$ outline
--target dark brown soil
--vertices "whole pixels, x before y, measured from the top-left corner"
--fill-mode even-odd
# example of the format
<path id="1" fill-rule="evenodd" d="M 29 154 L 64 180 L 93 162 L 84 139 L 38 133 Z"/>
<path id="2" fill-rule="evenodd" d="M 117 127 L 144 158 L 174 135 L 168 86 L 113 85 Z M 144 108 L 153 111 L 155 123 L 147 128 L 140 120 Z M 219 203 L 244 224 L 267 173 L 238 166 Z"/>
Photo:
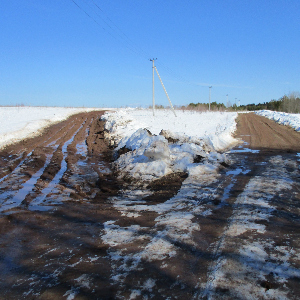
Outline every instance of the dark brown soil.
<path id="1" fill-rule="evenodd" d="M 267 118 L 257 115 L 253 113 L 248 113 L 244 114 L 239 114 L 237 125 L 237 129 L 236 136 L 241 139 L 247 143 L 249 148 L 275 152 L 275 151 L 284 152 L 300 152 L 300 134 L 293 129 L 287 126 L 277 124 L 276 122 Z"/>
<path id="2" fill-rule="evenodd" d="M 74 115 L 67 120 L 45 129 L 41 135 L 9 146 L 0 151 L 0 178 L 4 179 L 2 183 L 9 182 L 2 190 L 8 191 L 24 183 L 44 165 L 46 160 L 46 155 L 52 155 L 50 162 L 46 167 L 30 193 L 26 196 L 21 205 L 6 211 L 0 217 L 0 281 L 1 299 L 61 299 L 65 292 L 71 288 L 71 281 L 85 273 L 93 274 L 94 280 L 99 289 L 96 293 L 84 288 L 78 299 L 94 299 L 101 292 L 101 299 L 110 299 L 114 293 L 109 284 L 110 265 L 106 258 L 106 250 L 107 246 L 101 243 L 95 233 L 102 229 L 105 221 L 118 218 L 119 214 L 110 205 L 106 205 L 105 201 L 109 196 L 116 195 L 119 189 L 119 182 L 112 173 L 105 176 L 99 171 L 98 164 L 104 165 L 108 168 L 111 161 L 111 150 L 103 137 L 104 123 L 99 119 L 104 112 L 93 112 Z M 60 170 L 63 158 L 62 147 L 74 136 L 73 140 L 67 147 L 67 170 L 59 182 L 62 189 L 68 188 L 70 191 L 68 200 L 50 211 L 31 211 L 26 208 L 54 178 Z M 74 167 L 76 162 L 85 160 L 88 172 L 94 171 L 95 175 L 87 177 L 84 181 L 77 184 L 70 181 L 71 175 L 78 172 Z M 86 141 L 88 153 L 86 157 L 77 152 L 76 145 Z M 56 262 L 46 267 L 44 262 L 52 260 Z M 16 172 L 16 180 L 10 179 L 11 172 Z M 27 294 L 31 286 L 39 295 L 32 293 Z M 55 141 L 58 146 L 54 149 L 48 145 Z M 63 274 L 58 271 L 57 276 L 53 276 L 53 272 L 62 268 Z M 91 259 L 96 256 L 98 260 L 92 263 Z M 43 283 L 35 287 L 34 281 Z M 21 170 L 16 169 L 21 162 Z M 91 201 L 85 201 L 92 196 Z M 83 178 L 88 174 L 82 173 Z"/>
<path id="3" fill-rule="evenodd" d="M 10 146 L 0 151 L 0 198 L 2 205 L 8 203 L 27 181 L 45 166 L 42 173 L 20 204 L 2 211 L 0 217 L 0 299 L 65 299 L 69 296 L 73 299 L 129 299 L 139 289 L 135 299 L 205 299 L 211 274 L 217 260 L 223 256 L 230 258 L 238 256 L 237 248 L 246 241 L 258 238 L 255 232 L 246 233 L 226 244 L 224 234 L 232 216 L 237 198 L 243 191 L 252 178 L 262 175 L 271 157 L 280 156 L 295 163 L 290 166 L 290 180 L 294 182 L 291 189 L 274 196 L 272 205 L 276 207 L 270 219 L 263 222 L 267 229 L 261 238 L 274 241 L 274 245 L 291 247 L 300 253 L 300 206 L 299 165 L 294 152 L 300 152 L 300 134 L 291 129 L 254 114 L 239 114 L 236 136 L 249 144 L 243 146 L 252 149 L 259 149 L 260 153 L 244 153 L 228 154 L 233 163 L 220 166 L 218 177 L 212 180 L 203 178 L 195 188 L 200 196 L 186 195 L 185 201 L 202 207 L 208 214 L 195 214 L 193 221 L 201 228 L 193 233 L 193 243 L 179 241 L 170 237 L 166 240 L 176 247 L 177 255 L 163 260 L 141 260 L 138 268 L 125 272 L 122 266 L 130 267 L 133 262 L 129 260 L 125 263 L 126 255 L 138 253 L 148 245 L 149 239 L 140 239 L 122 249 L 123 258 L 113 256 L 119 248 L 105 243 L 103 236 L 108 220 L 127 233 L 133 225 L 139 228 L 139 234 L 154 238 L 160 232 L 167 230 L 167 226 L 157 226 L 158 212 L 149 210 L 139 211 L 140 215 L 135 217 L 124 214 L 113 204 L 127 194 L 124 190 L 136 188 L 133 183 L 119 181 L 110 168 L 113 153 L 104 137 L 104 125 L 100 118 L 103 112 L 90 112 L 72 116 L 67 120 L 47 128 L 41 135 Z M 150 195 L 138 198 L 149 206 L 162 205 L 177 194 L 188 175 L 182 173 L 168 175 L 143 187 Z M 257 280 L 256 285 L 264 291 L 287 289 L 290 300 L 300 298 L 299 279 L 296 275 L 283 284 L 270 273 L 262 280 Z M 45 201 L 53 200 L 59 203 L 50 205 L 50 210 L 40 211 L 30 210 L 31 205 L 53 181 L 58 175 L 65 160 L 67 167 L 56 185 L 56 190 L 48 194 Z M 215 286 L 211 299 L 241 299 L 232 292 L 232 286 Z M 116 284 L 113 278 L 118 267 L 126 276 L 122 284 Z M 295 259 L 289 260 L 295 270 L 300 270 L 300 262 Z M 150 278 L 154 280 L 155 286 L 140 288 Z M 248 171 L 234 176 L 228 174 L 239 168 Z M 77 149 L 86 145 L 86 152 Z M 200 164 L 203 158 L 199 157 L 195 161 Z"/>

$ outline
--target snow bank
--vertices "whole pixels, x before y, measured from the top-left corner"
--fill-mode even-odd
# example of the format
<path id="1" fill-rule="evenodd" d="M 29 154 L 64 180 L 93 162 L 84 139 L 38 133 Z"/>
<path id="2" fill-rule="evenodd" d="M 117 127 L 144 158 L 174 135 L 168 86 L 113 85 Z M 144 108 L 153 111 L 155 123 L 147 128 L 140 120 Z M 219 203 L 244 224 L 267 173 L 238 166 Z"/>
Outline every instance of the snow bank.
<path id="1" fill-rule="evenodd" d="M 262 111 L 257 111 L 256 114 L 266 117 L 282 125 L 287 125 L 293 128 L 298 132 L 300 132 L 300 114 L 292 114 L 281 112 L 277 112 L 266 110 L 260 110 Z"/>
<path id="2" fill-rule="evenodd" d="M 0 107 L 0 118 L 1 122 L 0 133 L 0 148 L 13 143 L 21 140 L 25 138 L 39 134 L 41 130 L 48 126 L 52 124 L 66 119 L 70 116 L 77 113 L 91 111 L 96 109 L 88 108 L 74 108 L 52 107 Z"/>
<path id="3" fill-rule="evenodd" d="M 197 176 L 211 170 L 213 165 L 226 161 L 226 156 L 216 151 L 224 151 L 239 142 L 231 136 L 237 127 L 235 121 L 237 113 L 227 113 L 211 112 L 203 113 L 187 111 L 177 111 L 177 117 L 174 116 L 170 110 L 158 110 L 154 117 L 151 110 L 133 109 L 125 109 L 112 113 L 107 113 L 101 118 L 106 121 L 105 129 L 106 131 L 106 136 L 116 148 L 116 152 L 123 153 L 115 162 L 115 167 L 120 171 L 122 175 L 127 174 L 137 179 L 146 180 L 150 180 L 178 171 L 186 172 L 191 176 Z"/>

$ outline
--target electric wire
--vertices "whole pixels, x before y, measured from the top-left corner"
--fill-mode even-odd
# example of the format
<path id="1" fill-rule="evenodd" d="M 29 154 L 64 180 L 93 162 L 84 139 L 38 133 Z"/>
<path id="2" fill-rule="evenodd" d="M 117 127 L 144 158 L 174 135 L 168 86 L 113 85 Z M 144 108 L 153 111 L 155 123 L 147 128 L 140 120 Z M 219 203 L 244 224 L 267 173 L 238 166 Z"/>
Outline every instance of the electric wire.
<path id="1" fill-rule="evenodd" d="M 79 9 L 85 13 L 85 15 L 91 19 L 108 34 L 116 40 L 122 43 L 128 49 L 135 54 L 140 56 L 145 59 L 145 53 L 142 53 L 142 50 L 137 48 L 131 40 L 123 33 L 121 29 L 118 28 L 118 26 L 113 23 L 110 18 L 106 17 L 108 21 L 107 21 L 97 11 L 98 10 L 104 14 L 103 10 L 99 7 L 95 1 L 92 1 L 93 4 L 96 9 L 96 10 L 94 10 L 91 4 L 86 0 L 82 0 L 99 19 L 107 26 L 106 28 L 101 25 L 91 13 L 88 13 L 86 9 L 82 6 L 78 4 L 78 1 L 72 0 L 71 0 Z M 118 30 L 116 30 L 117 27 Z"/>
<path id="2" fill-rule="evenodd" d="M 100 27 L 111 36 L 115 39 L 120 42 L 128 49 L 136 55 L 137 55 L 144 59 L 148 60 L 151 56 L 147 54 L 144 50 L 136 45 L 107 15 L 101 7 L 97 3 L 95 0 L 91 0 L 92 4 L 87 0 L 82 0 L 90 9 L 108 28 L 103 27 L 92 14 L 87 12 L 83 7 L 78 4 L 78 0 L 71 0 L 81 11 L 85 13 L 85 15 L 91 19 Z M 165 64 L 159 60 L 156 60 L 157 64 L 167 73 L 172 77 L 181 83 L 192 85 L 198 85 L 186 79 L 170 68 Z"/>
<path id="3" fill-rule="evenodd" d="M 124 39 L 125 39 L 133 45 L 134 45 L 134 42 L 119 28 L 107 15 L 99 6 L 94 0 L 91 0 L 98 10 L 102 12 L 106 17 L 107 19 L 113 26 L 114 27 L 119 31 L 120 35 L 121 38 L 123 35 Z M 142 50 L 144 49 L 139 48 L 140 51 L 144 53 L 146 53 Z M 111 29 L 113 27 L 108 24 L 108 25 Z"/>
<path id="4" fill-rule="evenodd" d="M 71 0 L 78 8 L 90 18 L 98 25 L 104 30 L 106 29 L 101 25 L 89 14 L 80 6 L 73 0 Z"/>

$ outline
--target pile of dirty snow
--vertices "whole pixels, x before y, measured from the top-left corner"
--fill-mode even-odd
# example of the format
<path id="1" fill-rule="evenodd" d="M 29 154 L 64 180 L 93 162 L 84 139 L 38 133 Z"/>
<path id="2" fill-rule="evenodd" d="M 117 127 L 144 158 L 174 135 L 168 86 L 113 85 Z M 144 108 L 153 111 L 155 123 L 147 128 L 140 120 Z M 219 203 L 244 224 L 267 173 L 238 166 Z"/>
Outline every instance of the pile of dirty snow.
<path id="1" fill-rule="evenodd" d="M 186 172 L 191 176 L 197 176 L 215 169 L 218 164 L 226 162 L 226 155 L 221 153 L 238 142 L 232 135 L 236 128 L 235 120 L 237 116 L 237 113 L 209 112 L 203 113 L 187 111 L 176 111 L 177 117 L 174 116 L 170 110 L 157 110 L 154 117 L 151 110 L 147 109 L 124 109 L 113 113 L 110 112 L 105 114 L 101 119 L 106 121 L 105 126 L 106 136 L 115 147 L 117 158 L 114 165 L 123 175 L 129 175 L 140 180 L 152 180 L 163 176 L 173 172 Z"/>
<path id="2" fill-rule="evenodd" d="M 256 114 L 266 117 L 282 125 L 286 125 L 291 127 L 295 129 L 298 132 L 300 132 L 300 114 L 293 114 L 281 112 L 277 112 L 266 110 L 260 110 L 262 111 L 257 111 Z"/>

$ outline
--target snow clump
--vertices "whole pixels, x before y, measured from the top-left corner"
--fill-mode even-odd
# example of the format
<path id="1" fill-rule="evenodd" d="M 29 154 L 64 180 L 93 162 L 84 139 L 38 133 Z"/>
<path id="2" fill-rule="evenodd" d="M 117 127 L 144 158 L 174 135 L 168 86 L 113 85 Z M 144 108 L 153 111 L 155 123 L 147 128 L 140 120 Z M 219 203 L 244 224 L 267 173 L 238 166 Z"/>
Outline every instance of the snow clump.
<path id="1" fill-rule="evenodd" d="M 236 115 L 226 115 L 222 116 L 225 121 L 221 127 L 220 122 L 220 114 L 214 119 L 215 114 L 210 114 L 207 120 L 207 114 L 189 114 L 187 119 L 182 117 L 183 112 L 179 112 L 175 126 L 172 117 L 165 119 L 165 122 L 161 122 L 161 118 L 155 120 L 161 123 L 159 128 L 158 124 L 153 125 L 153 119 L 157 118 L 151 115 L 151 110 L 139 110 L 138 113 L 143 115 L 143 118 L 135 116 L 136 111 L 132 110 L 122 110 L 114 113 L 107 113 L 101 118 L 106 121 L 105 126 L 105 137 L 109 139 L 115 148 L 116 159 L 114 163 L 114 168 L 120 172 L 120 176 L 129 176 L 135 179 L 145 181 L 150 181 L 175 172 L 185 172 L 192 176 L 200 176 L 217 168 L 220 163 L 224 163 L 227 159 L 225 154 L 219 153 L 216 151 L 223 150 L 238 142 L 232 136 L 233 129 L 235 129 L 235 119 Z M 187 131 L 185 122 L 200 122 L 202 115 L 205 120 L 201 123 L 202 135 L 195 135 L 197 126 L 196 123 L 193 131 L 194 135 Z M 179 132 L 173 132 L 170 128 L 175 127 Z M 202 127 L 206 128 L 204 135 Z"/>

